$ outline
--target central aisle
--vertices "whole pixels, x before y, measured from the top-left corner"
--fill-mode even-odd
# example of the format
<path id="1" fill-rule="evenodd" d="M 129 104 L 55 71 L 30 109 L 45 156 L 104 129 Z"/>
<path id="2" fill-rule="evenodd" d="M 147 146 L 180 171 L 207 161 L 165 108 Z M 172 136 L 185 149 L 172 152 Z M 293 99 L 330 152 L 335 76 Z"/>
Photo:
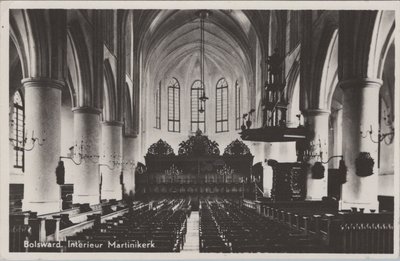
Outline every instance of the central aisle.
<path id="1" fill-rule="evenodd" d="M 199 252 L 199 212 L 197 211 L 193 211 L 187 221 L 187 228 L 186 241 L 184 245 L 183 250 L 180 252 Z"/>

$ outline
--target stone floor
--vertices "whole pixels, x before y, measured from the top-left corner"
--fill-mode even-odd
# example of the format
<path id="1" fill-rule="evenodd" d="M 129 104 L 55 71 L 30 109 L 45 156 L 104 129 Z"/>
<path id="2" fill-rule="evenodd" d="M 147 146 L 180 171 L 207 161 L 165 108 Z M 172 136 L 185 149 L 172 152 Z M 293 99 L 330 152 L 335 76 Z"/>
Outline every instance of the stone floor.
<path id="1" fill-rule="evenodd" d="M 197 211 L 193 211 L 187 221 L 187 228 L 186 241 L 184 245 L 183 250 L 180 251 L 183 252 L 199 252 L 199 212 Z"/>

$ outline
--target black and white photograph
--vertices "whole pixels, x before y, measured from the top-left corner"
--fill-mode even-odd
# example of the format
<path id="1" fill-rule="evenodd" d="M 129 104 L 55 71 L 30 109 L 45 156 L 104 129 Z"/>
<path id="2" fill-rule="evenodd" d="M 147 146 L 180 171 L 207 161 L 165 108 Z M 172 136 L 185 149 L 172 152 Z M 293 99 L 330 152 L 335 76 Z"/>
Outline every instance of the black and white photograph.
<path id="1" fill-rule="evenodd" d="M 396 82 L 398 56 L 396 19 L 399 15 L 399 4 L 394 2 L 353 1 L 353 5 L 337 2 L 287 2 L 280 5 L 275 2 L 216 1 L 138 2 L 89 1 L 85 3 L 73 1 L 11 2 L 1 5 L 2 72 L 1 118 L 6 127 L 1 128 L 1 257 L 35 259 L 106 258 L 117 259 L 121 256 L 131 258 L 249 258 L 325 256 L 394 257 L 398 255 L 399 145 L 398 139 L 399 87 Z"/>

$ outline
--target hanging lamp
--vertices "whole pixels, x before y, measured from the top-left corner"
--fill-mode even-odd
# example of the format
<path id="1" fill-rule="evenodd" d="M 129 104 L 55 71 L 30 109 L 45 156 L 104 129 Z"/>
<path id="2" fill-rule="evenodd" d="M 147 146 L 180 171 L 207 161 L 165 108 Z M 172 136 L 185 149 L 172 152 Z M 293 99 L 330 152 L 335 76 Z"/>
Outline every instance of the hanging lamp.
<path id="1" fill-rule="evenodd" d="M 204 114 L 205 108 L 205 103 L 208 99 L 208 98 L 205 93 L 205 41 L 204 26 L 205 22 L 204 20 L 210 16 L 211 12 L 207 10 L 200 10 L 197 14 L 197 15 L 200 19 L 200 80 L 202 88 L 201 95 L 199 98 L 200 104 L 199 112 Z"/>

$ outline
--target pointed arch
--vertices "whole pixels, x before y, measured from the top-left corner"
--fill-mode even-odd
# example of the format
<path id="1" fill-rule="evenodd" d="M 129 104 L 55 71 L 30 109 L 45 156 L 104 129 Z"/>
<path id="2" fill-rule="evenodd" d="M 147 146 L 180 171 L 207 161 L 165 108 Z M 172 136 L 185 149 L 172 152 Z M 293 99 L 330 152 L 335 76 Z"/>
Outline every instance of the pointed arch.
<path id="1" fill-rule="evenodd" d="M 394 38 L 395 20 L 395 12 L 392 10 L 370 10 L 362 12 L 352 11 L 340 11 L 340 28 L 339 47 L 341 50 L 339 53 L 339 59 L 341 66 L 338 77 L 341 81 L 364 78 L 375 79 L 381 79 L 384 65 L 384 61 L 389 47 Z"/>
<path id="2" fill-rule="evenodd" d="M 287 94 L 288 96 L 288 104 L 287 121 L 288 125 L 294 126 L 296 125 L 295 118 L 297 114 L 300 114 L 300 61 L 296 59 L 296 60 L 293 64 L 288 76 Z"/>
<path id="3" fill-rule="evenodd" d="M 25 10 L 15 9 L 10 11 L 10 22 L 12 38 L 19 50 L 20 55 L 22 59 L 23 69 L 23 74 L 24 78 L 32 77 L 33 78 L 41 77 L 63 81 L 64 77 L 66 63 L 64 54 L 66 41 L 66 11 L 61 9 L 54 10 L 34 9 Z"/>
<path id="4" fill-rule="evenodd" d="M 289 72 L 288 76 L 287 87 L 288 103 L 291 104 L 292 102 L 293 96 L 294 90 L 295 92 L 296 83 L 300 75 L 300 64 L 299 57 L 297 57 L 292 66 Z"/>
<path id="5" fill-rule="evenodd" d="M 76 106 L 80 107 L 89 106 L 93 106 L 93 97 L 90 64 L 88 55 L 89 51 L 85 43 L 84 35 L 81 27 L 78 21 L 72 21 L 69 25 L 67 32 L 68 47 L 67 51 L 68 53 L 68 69 L 69 73 L 68 77 L 71 82 L 76 89 L 75 92 L 77 96 Z"/>
<path id="6" fill-rule="evenodd" d="M 132 80 L 133 74 L 133 56 L 134 58 L 133 51 L 134 36 L 133 25 L 133 21 L 132 12 L 130 11 L 126 11 L 124 12 L 122 22 L 124 30 L 125 52 L 125 67 L 126 73 Z"/>
<path id="7" fill-rule="evenodd" d="M 377 12 L 377 17 L 374 26 L 374 30 L 372 34 L 373 39 L 371 42 L 370 53 L 369 68 L 370 74 L 376 75 L 376 78 L 381 79 L 383 74 L 386 57 L 391 45 L 394 41 L 395 23 L 395 16 L 394 11 L 386 10 Z"/>
<path id="8" fill-rule="evenodd" d="M 302 111 L 312 109 L 320 109 L 329 110 L 331 106 L 327 104 L 328 96 L 332 93 L 330 89 L 334 81 L 337 69 L 338 59 L 338 11 L 324 11 L 313 25 L 312 20 L 312 13 L 308 12 L 303 15 L 303 22 L 306 29 L 304 31 L 302 46 L 306 44 L 308 46 L 305 53 L 301 55 L 301 87 L 300 91 L 301 99 L 300 105 Z"/>
<path id="9" fill-rule="evenodd" d="M 133 135 L 133 121 L 132 106 L 130 90 L 128 84 L 126 83 L 125 87 L 125 91 L 124 110 L 124 132 L 125 136 L 129 136 Z"/>
<path id="10" fill-rule="evenodd" d="M 108 59 L 107 58 L 104 62 L 104 93 L 103 97 L 104 101 L 103 114 L 103 120 L 107 121 L 111 121 L 116 120 L 116 104 L 115 83 L 114 78 L 112 70 L 110 63 Z"/>
<path id="11" fill-rule="evenodd" d="M 14 19 L 13 20 L 11 15 L 10 20 L 10 38 L 13 45 L 17 51 L 18 57 L 21 63 L 22 75 L 23 78 L 26 78 L 28 74 L 27 61 L 26 53 L 24 51 L 23 42 L 20 37 L 20 35 L 15 32 L 18 29 L 15 29 L 16 25 Z M 10 49 L 11 47 L 11 42 L 10 44 Z"/>
<path id="12" fill-rule="evenodd" d="M 241 93 L 242 89 L 237 79 L 235 82 L 235 130 L 240 130 L 241 126 L 241 121 L 242 117 L 241 113 L 242 99 L 242 95 Z"/>
<path id="13" fill-rule="evenodd" d="M 321 108 L 326 105 L 326 109 L 330 110 L 331 106 L 332 98 L 338 83 L 338 30 L 335 30 L 332 35 L 331 39 L 326 55 L 325 61 L 322 70 L 320 89 L 319 103 Z"/>
<path id="14" fill-rule="evenodd" d="M 26 23 L 26 19 L 25 14 L 22 10 L 10 10 L 10 36 L 16 47 L 20 58 L 23 70 L 23 78 L 29 77 L 30 73 L 30 68 L 29 63 L 30 65 L 29 40 L 28 33 L 29 29 L 27 28 L 31 24 Z"/>

